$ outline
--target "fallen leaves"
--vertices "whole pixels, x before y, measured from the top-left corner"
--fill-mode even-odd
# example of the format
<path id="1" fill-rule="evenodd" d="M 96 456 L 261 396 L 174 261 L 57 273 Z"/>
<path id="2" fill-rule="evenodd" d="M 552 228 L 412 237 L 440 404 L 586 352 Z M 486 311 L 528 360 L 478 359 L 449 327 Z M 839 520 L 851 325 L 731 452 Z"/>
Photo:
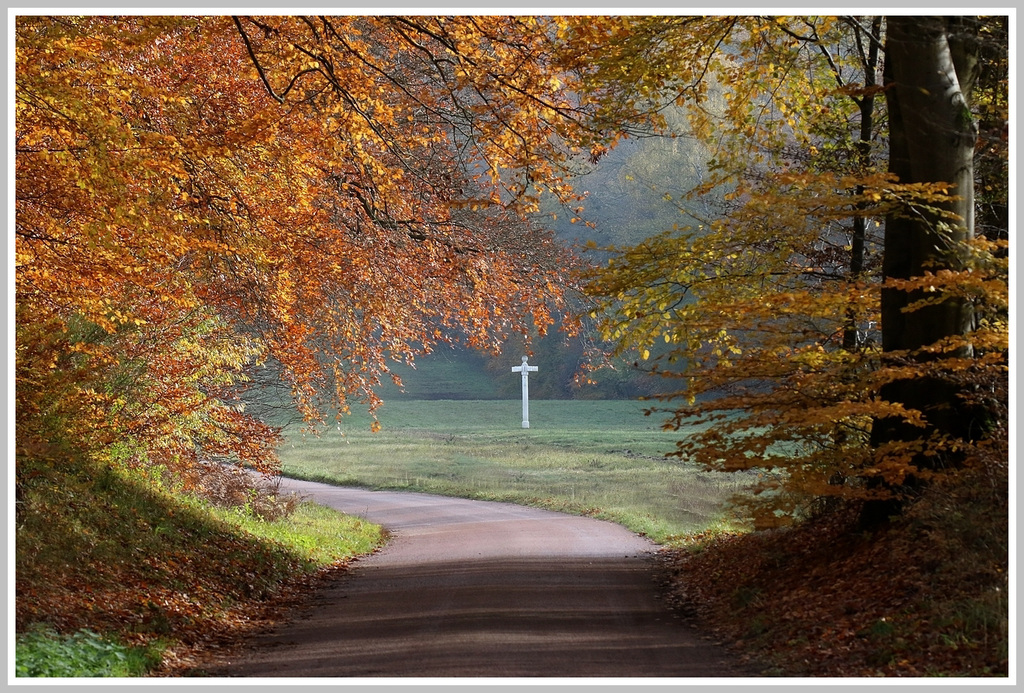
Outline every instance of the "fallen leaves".
<path id="1" fill-rule="evenodd" d="M 665 553 L 673 601 L 773 675 L 846 677 L 967 676 L 1006 676 L 1008 672 L 1006 579 L 1004 572 L 1007 560 L 1005 498 L 962 487 L 943 498 L 934 493 L 884 529 L 869 535 L 858 530 L 856 508 L 824 516 L 798 527 L 745 534 L 727 534 L 694 538 L 694 548 Z M 962 502 L 957 508 L 951 496 Z"/>

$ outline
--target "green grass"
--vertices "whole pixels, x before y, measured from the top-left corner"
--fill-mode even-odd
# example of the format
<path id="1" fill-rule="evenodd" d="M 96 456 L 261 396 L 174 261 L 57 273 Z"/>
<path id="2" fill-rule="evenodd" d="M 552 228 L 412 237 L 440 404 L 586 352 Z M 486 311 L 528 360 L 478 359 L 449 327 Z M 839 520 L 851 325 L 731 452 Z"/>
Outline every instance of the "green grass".
<path id="1" fill-rule="evenodd" d="M 112 677 L 136 677 L 141 676 L 161 661 L 158 648 L 123 645 L 117 639 L 101 636 L 87 628 L 63 637 L 50 627 L 38 626 L 16 637 L 16 663 L 15 672 L 17 677 L 52 677 L 75 678 Z"/>
<path id="2" fill-rule="evenodd" d="M 545 400 L 530 402 L 530 429 L 521 429 L 521 401 L 513 400 L 464 401 L 460 400 L 412 401 L 389 400 L 378 413 L 383 430 L 371 434 L 367 415 L 356 414 L 342 420 L 340 430 L 331 430 L 318 437 L 290 431 L 280 452 L 285 475 L 345 485 L 420 491 L 479 499 L 500 500 L 607 518 L 664 543 L 691 534 L 725 524 L 727 499 L 744 488 L 743 476 L 707 472 L 663 454 L 673 449 L 678 433 L 661 431 L 658 417 L 644 417 L 642 403 L 634 401 L 582 400 Z"/>
<path id="3" fill-rule="evenodd" d="M 237 529 L 271 543 L 284 547 L 293 554 L 300 556 L 312 566 L 325 566 L 337 561 L 369 553 L 381 545 L 383 538 L 380 527 L 357 517 L 345 515 L 334 510 L 311 502 L 301 502 L 287 516 L 271 521 L 263 520 L 241 509 L 212 508 L 212 513 Z"/>

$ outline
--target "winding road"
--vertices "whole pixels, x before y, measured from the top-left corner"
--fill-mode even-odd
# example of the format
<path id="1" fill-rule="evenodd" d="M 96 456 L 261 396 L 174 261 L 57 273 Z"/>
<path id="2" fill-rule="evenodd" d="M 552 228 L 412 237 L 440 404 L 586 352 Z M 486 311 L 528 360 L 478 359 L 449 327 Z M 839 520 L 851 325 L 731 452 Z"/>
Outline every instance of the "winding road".
<path id="1" fill-rule="evenodd" d="M 394 536 L 382 551 L 359 560 L 350 574 L 317 592 L 292 620 L 257 638 L 211 675 L 233 677 L 747 677 L 757 674 L 740 666 L 727 651 L 706 641 L 679 620 L 657 599 L 653 543 L 613 523 L 513 505 L 409 493 L 372 491 L 284 479 L 280 491 L 295 491 L 320 503 L 385 526 Z"/>

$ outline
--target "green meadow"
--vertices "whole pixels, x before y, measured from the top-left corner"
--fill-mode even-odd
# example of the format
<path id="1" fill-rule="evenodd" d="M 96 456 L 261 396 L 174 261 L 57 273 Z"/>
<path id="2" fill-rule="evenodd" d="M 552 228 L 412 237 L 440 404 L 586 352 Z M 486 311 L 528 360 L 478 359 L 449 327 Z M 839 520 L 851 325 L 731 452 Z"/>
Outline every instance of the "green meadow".
<path id="1" fill-rule="evenodd" d="M 388 400 L 378 412 L 381 430 L 373 434 L 367 413 L 357 413 L 343 419 L 340 426 L 315 436 L 290 430 L 281 449 L 284 475 L 342 485 L 415 491 L 523 504 L 614 520 L 661 543 L 728 524 L 728 499 L 745 488 L 743 476 L 709 472 L 665 455 L 684 432 L 663 432 L 658 415 L 645 416 L 642 402 L 615 400 L 542 400 L 530 402 L 530 429 L 521 428 L 521 400 L 402 400 Z"/>

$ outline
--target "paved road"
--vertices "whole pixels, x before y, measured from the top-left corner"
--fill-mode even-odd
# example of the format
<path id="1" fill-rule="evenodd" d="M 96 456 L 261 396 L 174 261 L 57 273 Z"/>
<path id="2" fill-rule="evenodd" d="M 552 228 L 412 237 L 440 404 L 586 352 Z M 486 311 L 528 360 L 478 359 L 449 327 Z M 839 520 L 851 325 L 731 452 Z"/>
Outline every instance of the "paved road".
<path id="1" fill-rule="evenodd" d="M 285 479 L 281 491 L 294 490 L 324 504 L 386 526 L 395 536 L 381 552 L 358 561 L 350 575 L 319 591 L 296 618 L 254 641 L 251 647 L 211 674 L 215 676 L 288 677 L 713 677 L 756 675 L 734 663 L 725 651 L 701 639 L 675 617 L 657 600 L 652 543 L 615 524 L 513 505 L 398 492 L 375 492 Z"/>

